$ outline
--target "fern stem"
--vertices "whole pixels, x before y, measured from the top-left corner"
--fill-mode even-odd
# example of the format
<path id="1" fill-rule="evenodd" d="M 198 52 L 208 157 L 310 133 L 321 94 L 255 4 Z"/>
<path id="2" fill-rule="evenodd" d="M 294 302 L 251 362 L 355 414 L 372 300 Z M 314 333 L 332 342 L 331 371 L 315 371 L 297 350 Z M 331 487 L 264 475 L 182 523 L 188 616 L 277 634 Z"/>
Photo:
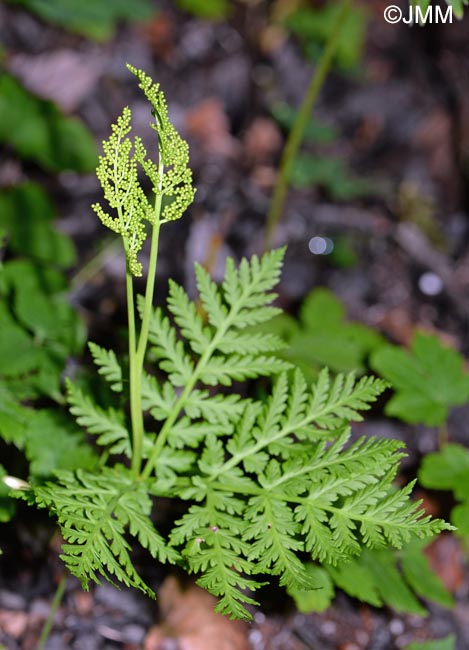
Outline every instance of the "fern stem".
<path id="1" fill-rule="evenodd" d="M 142 461 L 144 432 L 142 407 L 141 402 L 141 385 L 143 369 L 148 340 L 151 312 L 154 294 L 161 222 L 160 218 L 162 205 L 162 190 L 164 167 L 160 155 L 158 168 L 159 180 L 154 207 L 154 222 L 152 231 L 150 255 L 146 286 L 142 324 L 135 353 L 134 366 L 131 372 L 131 410 L 133 434 L 132 469 L 136 475 L 140 475 Z"/>
<path id="2" fill-rule="evenodd" d="M 143 480 L 148 479 L 157 459 L 165 444 L 172 427 L 176 421 L 184 407 L 187 399 L 194 388 L 207 363 L 230 327 L 238 312 L 238 307 L 233 306 L 224 323 L 216 333 L 210 344 L 201 357 L 195 368 L 192 376 L 190 380 L 186 385 L 173 409 L 172 413 L 166 420 L 159 434 L 154 447 L 145 467 L 142 472 L 141 476 Z"/>
<path id="3" fill-rule="evenodd" d="M 282 214 L 285 203 L 292 167 L 302 140 L 307 123 L 330 68 L 349 9 L 352 0 L 342 0 L 331 34 L 317 66 L 314 71 L 308 88 L 283 151 L 279 167 L 278 175 L 267 218 L 264 245 L 264 250 L 268 250 L 271 246 L 274 233 Z"/>
<path id="4" fill-rule="evenodd" d="M 184 407 L 186 401 L 196 384 L 200 375 L 211 355 L 217 346 L 213 347 L 214 339 L 212 345 L 208 348 L 200 359 L 195 369 L 191 380 L 187 383 L 178 400 L 171 414 L 166 420 L 159 434 L 151 454 L 141 474 L 143 480 L 148 479 L 158 457 L 163 449 L 172 427 L 176 421 Z"/>
<path id="5" fill-rule="evenodd" d="M 136 391 L 138 384 L 134 381 L 137 375 L 136 364 L 136 335 L 135 316 L 134 295 L 132 275 L 127 264 L 126 275 L 126 284 L 129 342 L 129 379 L 130 401 L 130 411 L 132 430 L 132 468 L 135 470 L 134 462 L 136 445 L 139 427 L 143 427 L 142 413 L 138 403 L 139 397 Z"/>
<path id="6" fill-rule="evenodd" d="M 61 578 L 57 586 L 51 606 L 49 614 L 43 626 L 37 647 L 38 650 L 44 650 L 45 646 L 50 634 L 53 624 L 55 615 L 62 600 L 65 591 L 67 580 L 67 573 L 64 573 Z"/>

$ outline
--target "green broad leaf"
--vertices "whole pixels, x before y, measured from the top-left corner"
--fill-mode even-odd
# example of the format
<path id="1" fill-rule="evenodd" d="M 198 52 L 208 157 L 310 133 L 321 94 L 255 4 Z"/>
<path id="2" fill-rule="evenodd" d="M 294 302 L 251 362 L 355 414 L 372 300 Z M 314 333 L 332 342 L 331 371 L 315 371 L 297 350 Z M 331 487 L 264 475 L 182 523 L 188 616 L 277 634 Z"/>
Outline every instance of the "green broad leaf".
<path id="1" fill-rule="evenodd" d="M 414 596 L 430 600 L 444 607 L 452 607 L 453 599 L 436 574 L 432 572 L 423 550 L 428 544 L 428 540 L 416 540 L 406 544 L 399 552 L 392 549 L 367 549 L 359 556 L 337 566 L 326 565 L 326 569 L 334 584 L 351 596 L 376 607 L 387 605 L 399 610 L 417 614 L 421 607 Z M 377 567 L 385 555 L 386 558 L 383 575 L 386 579 L 382 585 L 379 571 L 372 567 Z"/>
<path id="2" fill-rule="evenodd" d="M 364 371 L 367 359 L 371 353 L 384 343 L 383 338 L 373 330 L 359 323 L 347 321 L 344 307 L 334 294 L 326 289 L 321 288 L 315 290 L 308 295 L 301 307 L 300 314 L 300 323 L 298 329 L 289 339 L 290 344 L 286 356 L 303 369 L 309 368 L 308 377 L 316 375 L 319 368 L 327 366 L 335 372 Z"/>
<path id="3" fill-rule="evenodd" d="M 440 451 L 429 454 L 424 457 L 419 471 L 419 481 L 426 488 L 441 490 L 452 490 L 456 499 L 462 502 L 454 507 L 451 514 L 451 521 L 456 527 L 456 534 L 463 536 L 469 535 L 469 450 L 461 445 L 457 444 L 447 444 Z"/>
<path id="4" fill-rule="evenodd" d="M 228 0 L 177 0 L 177 4 L 180 9 L 200 18 L 207 19 L 220 19 L 227 18 L 231 12 L 230 4 Z"/>
<path id="5" fill-rule="evenodd" d="M 131 4 L 125 0 L 93 0 L 93 2 L 81 2 L 77 0 L 6 0 L 12 4 L 20 6 L 36 14 L 44 20 L 94 40 L 101 41 L 109 39 L 112 35 L 118 23 L 125 20 L 132 21 L 144 20 L 150 17 L 154 11 L 153 6 L 148 0 L 133 0 Z"/>
<path id="6" fill-rule="evenodd" d="M 364 563 L 361 555 L 336 566 L 326 564 L 325 568 L 331 578 L 333 584 L 344 591 L 350 596 L 375 607 L 380 607 L 384 604 L 377 584 L 374 575 Z M 366 551 L 371 554 L 374 551 Z"/>
<path id="7" fill-rule="evenodd" d="M 410 644 L 405 646 L 404 650 L 456 650 L 456 638 L 454 635 L 450 635 L 444 638 L 435 640 L 420 642 L 414 642 Z"/>
<path id="8" fill-rule="evenodd" d="M 450 407 L 463 404 L 469 399 L 469 374 L 464 371 L 464 359 L 456 350 L 443 346 L 439 339 L 435 336 L 417 332 L 413 339 L 410 351 L 406 351 L 396 346 L 389 345 L 377 350 L 371 357 L 371 366 L 393 385 L 395 394 L 386 405 L 385 412 L 389 415 L 410 423 L 422 423 L 432 426 L 441 425 L 446 421 Z"/>
<path id="9" fill-rule="evenodd" d="M 7 232 L 9 250 L 15 253 L 22 254 L 41 262 L 48 262 L 55 266 L 67 268 L 75 264 L 75 253 L 73 245 L 70 239 L 55 228 L 53 222 L 55 215 L 55 210 L 46 194 L 39 185 L 32 183 L 25 183 L 0 192 L 0 226 Z"/>
<path id="10" fill-rule="evenodd" d="M 60 353 L 59 342 L 64 344 L 63 353 L 65 357 L 69 351 L 73 353 L 79 351 L 77 336 L 78 317 L 75 311 L 65 302 L 63 297 L 59 295 L 53 296 L 43 293 L 38 286 L 18 283 L 14 298 L 14 310 L 19 320 L 24 327 L 31 331 L 37 341 L 47 341 L 54 344 L 56 352 Z"/>
<path id="11" fill-rule="evenodd" d="M 316 119 L 312 118 L 307 124 L 303 136 L 303 140 L 315 143 L 330 143 L 336 141 L 339 134 L 335 128 L 325 124 Z M 292 129 L 298 114 L 297 110 L 287 104 L 277 104 L 272 107 L 271 111 L 272 115 L 281 127 L 287 131 Z"/>
<path id="12" fill-rule="evenodd" d="M 30 93 L 11 75 L 0 72 L 0 142 L 8 145 L 21 157 L 35 162 L 49 171 L 73 170 L 80 172 L 90 172 L 95 169 L 97 162 L 97 154 L 95 144 L 89 131 L 78 119 L 63 116 L 52 102 L 40 99 Z M 49 3 L 41 3 L 45 6 Z"/>
<path id="13" fill-rule="evenodd" d="M 294 599 L 297 608 L 301 613 L 320 612 L 325 611 L 331 604 L 335 594 L 334 585 L 326 569 L 313 564 L 309 564 L 305 566 L 307 572 L 317 585 L 317 589 L 304 590 L 292 588 L 287 590 L 290 596 Z"/>
<path id="14" fill-rule="evenodd" d="M 456 529 L 456 534 L 463 536 L 469 536 L 469 501 L 465 501 L 465 502 L 461 504 L 454 507 L 451 513 L 451 522 L 455 525 Z"/>
<path id="15" fill-rule="evenodd" d="M 21 327 L 16 323 L 6 308 L 6 304 L 0 303 L 0 330 L 2 334 L 0 338 L 0 357 L 1 361 L 0 370 L 0 375 L 8 377 L 20 375 L 31 371 L 37 368 L 40 360 L 40 354 L 31 336 Z"/>
<path id="16" fill-rule="evenodd" d="M 40 290 L 48 294 L 64 293 L 67 288 L 67 281 L 65 275 L 60 271 L 48 265 L 39 264 L 29 259 L 23 258 L 17 258 L 7 262 L 3 265 L 2 274 L 5 292 L 13 291 L 23 284 L 33 288 L 39 287 Z"/>
<path id="17" fill-rule="evenodd" d="M 331 33 L 335 26 L 340 3 L 334 2 L 327 4 L 320 8 L 300 8 L 286 18 L 286 27 L 292 31 L 299 39 L 307 56 L 316 59 L 320 55 L 321 49 L 330 39 Z M 349 11 L 342 27 L 334 58 L 337 65 L 345 71 L 357 69 L 362 57 L 368 20 L 368 12 L 361 7 L 355 6 L 353 11 Z"/>
<path id="18" fill-rule="evenodd" d="M 369 195 L 373 193 L 371 184 L 363 179 L 354 178 L 347 168 L 342 160 L 331 157 L 319 157 L 305 154 L 297 156 L 292 167 L 290 182 L 297 188 L 308 188 L 314 186 L 322 187 L 332 198 L 339 200 L 348 200 Z"/>
<path id="19" fill-rule="evenodd" d="M 12 393 L 8 390 L 3 381 L 0 381 L 0 436 L 6 443 L 12 443 L 21 450 L 25 442 L 27 429 L 31 420 L 34 416 L 34 411 L 20 404 Z"/>
<path id="20" fill-rule="evenodd" d="M 40 349 L 41 357 L 38 370 L 28 378 L 28 382 L 23 387 L 31 390 L 29 399 L 47 396 L 59 404 L 63 403 L 62 378 L 62 374 L 64 367 L 65 357 L 51 353 L 45 348 Z M 15 394 L 21 399 L 21 390 L 19 390 L 17 385 Z"/>
<path id="21" fill-rule="evenodd" d="M 427 612 L 403 580 L 397 568 L 393 554 L 386 550 L 375 550 L 371 552 L 364 550 L 362 559 L 364 566 L 368 569 L 372 576 L 378 592 L 382 600 L 398 612 L 406 612 L 422 616 L 427 616 Z"/>
<path id="22" fill-rule="evenodd" d="M 84 328 L 76 312 L 67 302 L 63 291 L 65 279 L 63 275 L 52 269 L 44 269 L 41 265 L 37 265 L 25 260 L 16 260 L 5 265 L 5 279 L 13 294 L 13 311 L 18 323 L 33 335 L 34 344 L 43 356 L 44 351 L 50 354 L 53 360 L 64 360 L 71 354 L 78 354 L 82 350 L 84 335 Z"/>
<path id="23" fill-rule="evenodd" d="M 443 607 L 451 608 L 454 604 L 454 600 L 437 575 L 431 570 L 429 562 L 423 551 L 428 544 L 428 540 L 415 540 L 408 544 L 399 552 L 401 563 L 402 572 L 408 584 L 415 593 L 422 598 L 438 604 Z"/>
<path id="24" fill-rule="evenodd" d="M 71 424 L 59 411 L 45 410 L 38 410 L 30 420 L 25 433 L 25 446 L 26 456 L 30 463 L 30 473 L 35 476 L 42 477 L 49 477 L 57 470 L 93 469 L 97 464 L 97 457 L 82 432 Z"/>
<path id="25" fill-rule="evenodd" d="M 298 321 L 284 314 L 279 315 L 266 324 L 256 328 L 255 332 L 259 331 L 264 334 L 272 334 L 288 343 L 287 348 L 276 354 L 282 358 L 291 362 L 302 370 L 308 380 L 312 381 L 316 379 L 321 368 L 326 366 L 335 372 L 364 371 L 370 354 L 384 344 L 384 340 L 378 333 L 362 324 L 346 320 L 344 306 L 333 293 L 326 289 L 320 288 L 310 293 L 306 298 L 301 307 Z"/>
<path id="26" fill-rule="evenodd" d="M 418 473 L 419 481 L 424 487 L 439 490 L 453 490 L 456 498 L 460 500 L 466 500 L 469 493 L 469 450 L 461 445 L 452 443 L 445 445 L 440 451 L 431 453 L 424 456 Z"/>

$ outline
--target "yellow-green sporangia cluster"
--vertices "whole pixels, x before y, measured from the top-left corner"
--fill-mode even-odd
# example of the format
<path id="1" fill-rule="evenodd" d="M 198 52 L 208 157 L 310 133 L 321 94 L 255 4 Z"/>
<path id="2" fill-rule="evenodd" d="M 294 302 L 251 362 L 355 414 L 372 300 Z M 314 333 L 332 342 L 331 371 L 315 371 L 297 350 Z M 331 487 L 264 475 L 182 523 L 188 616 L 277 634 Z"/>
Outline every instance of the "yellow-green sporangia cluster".
<path id="1" fill-rule="evenodd" d="M 132 141 L 128 136 L 131 130 L 131 111 L 127 106 L 112 128 L 111 136 L 103 144 L 103 155 L 99 157 L 97 176 L 103 189 L 104 196 L 109 205 L 116 213 L 112 216 L 97 202 L 92 207 L 104 225 L 122 236 L 129 271 L 136 276 L 142 276 L 142 266 L 137 257 L 146 237 L 145 220 L 154 225 L 157 218 L 162 223 L 180 218 L 192 201 L 195 191 L 192 185 L 192 173 L 188 167 L 189 157 L 187 144 L 179 135 L 169 120 L 165 98 L 158 84 L 153 84 L 152 80 L 142 71 L 129 66 L 129 70 L 139 78 L 141 88 L 152 105 L 156 123 L 151 125 L 157 132 L 159 147 L 158 164 L 147 158 L 147 152 L 140 138 L 136 137 Z M 160 216 L 160 206 L 154 204 L 155 199 L 149 200 L 142 188 L 139 179 L 140 167 L 151 182 L 157 203 L 166 196 L 166 200 Z"/>
<path id="2" fill-rule="evenodd" d="M 169 119 L 166 101 L 163 93 L 147 74 L 129 65 L 128 69 L 138 78 L 140 87 L 151 104 L 156 122 L 150 126 L 157 132 L 159 141 L 160 157 L 165 169 L 160 191 L 163 195 L 169 199 L 163 209 L 162 220 L 167 221 L 178 219 L 192 202 L 194 197 L 195 191 L 192 185 L 192 172 L 188 166 L 189 160 L 189 148 L 187 142 L 183 140 L 172 124 Z"/>

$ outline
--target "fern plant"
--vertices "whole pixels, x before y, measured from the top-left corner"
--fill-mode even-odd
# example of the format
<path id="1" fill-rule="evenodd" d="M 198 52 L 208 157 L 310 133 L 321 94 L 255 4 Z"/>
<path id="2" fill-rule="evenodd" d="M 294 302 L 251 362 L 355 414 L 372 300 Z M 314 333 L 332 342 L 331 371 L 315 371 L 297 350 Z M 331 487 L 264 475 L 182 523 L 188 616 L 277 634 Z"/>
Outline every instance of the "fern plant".
<path id="1" fill-rule="evenodd" d="M 448 527 L 443 521 L 430 519 L 411 498 L 412 484 L 398 490 L 392 485 L 402 453 L 400 441 L 361 438 L 350 443 L 350 422 L 358 420 L 386 385 L 381 380 L 340 375 L 332 381 L 326 369 L 310 387 L 300 371 L 273 354 L 283 343 L 275 334 L 252 334 L 252 327 L 269 319 L 280 312 L 272 304 L 285 250 L 270 251 L 261 258 L 243 259 L 238 268 L 228 259 L 224 282 L 217 287 L 203 267 L 195 266 L 199 296 L 193 303 L 180 285 L 170 280 L 167 312 L 152 306 L 160 226 L 180 217 L 194 196 L 188 160 L 188 147 L 170 123 L 163 94 L 145 73 L 128 66 L 151 105 L 158 142 L 158 161 L 152 163 L 140 139 L 130 140 L 131 112 L 127 107 L 113 127 L 97 172 L 112 213 L 100 205 L 92 206 L 103 223 L 121 236 L 126 255 L 129 341 L 129 376 L 124 376 L 117 355 L 92 344 L 91 351 L 99 372 L 124 399 L 128 393 L 129 411 L 102 408 L 69 380 L 68 397 L 71 412 L 104 450 L 100 470 L 57 471 L 56 481 L 30 488 L 27 497 L 56 515 L 65 541 L 62 557 L 69 570 L 86 586 L 103 578 L 153 593 L 131 561 L 132 544 L 135 540 L 160 562 L 178 564 L 198 576 L 198 583 L 220 599 L 216 610 L 238 618 L 251 617 L 245 606 L 255 603 L 251 593 L 273 574 L 288 589 L 314 589 L 320 586 L 304 566 L 311 559 L 333 565 L 360 553 L 362 547 L 380 547 L 388 543 L 398 547 L 411 538 L 424 538 Z M 272 390 L 264 401 L 248 398 L 232 385 L 258 377 L 271 378 Z M 162 500 L 173 500 L 175 515 L 166 538 L 157 530 L 150 515 Z M 134 298 L 134 277 L 143 274 L 139 256 L 149 226 L 151 242 L 145 295 Z M 153 185 L 154 203 L 149 203 L 137 175 L 142 169 Z M 157 365 L 151 371 L 144 363 L 150 349 Z"/>

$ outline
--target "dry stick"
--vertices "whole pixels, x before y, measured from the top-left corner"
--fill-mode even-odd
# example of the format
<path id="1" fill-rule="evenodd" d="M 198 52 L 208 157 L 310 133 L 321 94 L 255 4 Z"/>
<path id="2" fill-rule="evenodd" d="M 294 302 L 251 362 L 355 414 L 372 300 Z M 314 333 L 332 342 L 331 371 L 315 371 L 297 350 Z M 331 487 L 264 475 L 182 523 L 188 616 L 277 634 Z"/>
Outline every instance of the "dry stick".
<path id="1" fill-rule="evenodd" d="M 264 245 L 264 251 L 268 250 L 271 246 L 274 233 L 283 212 L 292 166 L 303 138 L 304 132 L 317 98 L 326 78 L 339 42 L 340 35 L 351 4 L 351 0 L 342 0 L 330 37 L 313 74 L 306 94 L 300 108 L 292 129 L 289 135 L 281 157 L 278 174 L 267 218 Z"/>

